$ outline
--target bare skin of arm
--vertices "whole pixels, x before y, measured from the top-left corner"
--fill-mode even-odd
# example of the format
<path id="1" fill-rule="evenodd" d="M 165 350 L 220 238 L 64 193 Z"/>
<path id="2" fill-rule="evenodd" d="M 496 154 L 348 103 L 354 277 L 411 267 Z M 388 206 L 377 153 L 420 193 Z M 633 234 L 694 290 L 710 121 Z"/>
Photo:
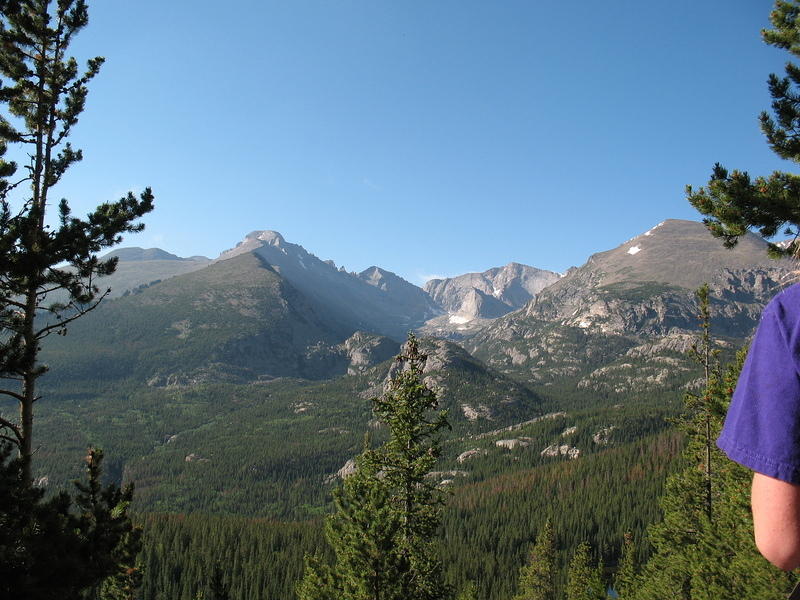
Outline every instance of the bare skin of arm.
<path id="1" fill-rule="evenodd" d="M 800 486 L 769 477 L 758 473 L 754 473 L 751 498 L 756 545 L 763 556 L 778 568 L 788 571 L 800 566 Z"/>

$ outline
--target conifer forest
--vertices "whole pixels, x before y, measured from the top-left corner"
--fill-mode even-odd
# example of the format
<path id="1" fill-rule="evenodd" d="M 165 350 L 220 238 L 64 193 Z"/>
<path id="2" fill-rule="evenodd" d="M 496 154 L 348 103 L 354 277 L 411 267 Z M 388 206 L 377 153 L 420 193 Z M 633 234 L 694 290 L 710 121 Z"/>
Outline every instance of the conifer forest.
<path id="1" fill-rule="evenodd" d="M 0 0 L 0 599 L 38 600 L 705 600 L 786 598 L 796 578 L 769 563 L 755 547 L 750 500 L 752 472 L 728 459 L 716 445 L 762 309 L 796 275 L 800 246 L 800 177 L 784 170 L 758 176 L 709 160 L 711 177 L 703 187 L 686 187 L 685 201 L 702 215 L 703 223 L 671 219 L 561 275 L 514 264 L 480 274 L 430 280 L 424 290 L 377 266 L 356 274 L 319 259 L 274 231 L 255 231 L 217 260 L 176 257 L 161 250 L 119 249 L 123 236 L 142 231 L 160 201 L 149 186 L 99 204 L 79 218 L 58 187 L 83 161 L 79 122 L 98 77 L 114 65 L 99 56 L 79 61 L 72 56 L 91 15 L 87 0 Z M 785 73 L 769 75 L 767 89 L 773 103 L 758 118 L 769 149 L 788 164 L 800 159 L 800 5 L 800 0 L 776 0 L 761 39 L 786 55 Z"/>

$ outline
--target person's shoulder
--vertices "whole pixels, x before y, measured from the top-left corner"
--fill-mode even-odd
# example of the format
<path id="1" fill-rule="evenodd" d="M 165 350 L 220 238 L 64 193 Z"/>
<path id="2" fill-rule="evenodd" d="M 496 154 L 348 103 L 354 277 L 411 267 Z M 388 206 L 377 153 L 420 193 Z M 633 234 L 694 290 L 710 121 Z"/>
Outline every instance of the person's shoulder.
<path id="1" fill-rule="evenodd" d="M 773 316 L 782 322 L 794 324 L 800 322 L 800 283 L 796 283 L 787 287 L 774 296 L 767 305 L 764 310 L 764 316 Z"/>

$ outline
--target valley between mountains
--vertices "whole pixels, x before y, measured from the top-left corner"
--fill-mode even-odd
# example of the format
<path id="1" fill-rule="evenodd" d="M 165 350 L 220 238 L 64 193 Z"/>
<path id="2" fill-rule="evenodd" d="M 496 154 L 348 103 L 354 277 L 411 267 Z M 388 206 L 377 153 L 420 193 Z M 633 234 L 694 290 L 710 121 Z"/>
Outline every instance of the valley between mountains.
<path id="1" fill-rule="evenodd" d="M 349 470 L 367 435 L 374 445 L 385 435 L 371 414 L 370 399 L 382 392 L 406 333 L 416 331 L 427 354 L 425 382 L 436 391 L 452 427 L 443 437 L 443 455 L 433 477 L 453 491 L 445 515 L 447 575 L 452 579 L 474 572 L 486 598 L 508 598 L 525 549 L 546 515 L 558 515 L 565 550 L 588 538 L 612 560 L 624 532 L 642 533 L 659 515 L 655 500 L 682 442 L 669 424 L 687 390 L 695 389 L 702 373 L 687 353 L 700 335 L 695 289 L 709 283 L 713 337 L 725 360 L 751 336 L 765 303 L 792 280 L 792 264 L 767 258 L 764 242 L 750 234 L 728 251 L 697 222 L 668 220 L 617 247 L 593 255 L 582 265 L 560 274 L 517 263 L 416 286 L 377 266 L 353 274 L 270 231 L 256 231 L 215 259 L 178 257 L 161 250 L 120 249 L 118 271 L 103 282 L 113 293 L 91 315 L 72 324 L 66 336 L 49 339 L 41 354 L 52 371 L 42 379 L 44 399 L 36 406 L 38 484 L 56 489 L 80 475 L 80 458 L 89 444 L 104 447 L 108 479 L 136 482 L 135 510 L 149 520 L 164 514 L 197 514 L 308 524 L 292 550 L 300 554 L 277 569 L 288 591 L 302 568 L 302 549 L 313 545 L 320 517 L 330 510 L 330 490 Z M 473 546 L 473 554 L 451 550 Z"/>

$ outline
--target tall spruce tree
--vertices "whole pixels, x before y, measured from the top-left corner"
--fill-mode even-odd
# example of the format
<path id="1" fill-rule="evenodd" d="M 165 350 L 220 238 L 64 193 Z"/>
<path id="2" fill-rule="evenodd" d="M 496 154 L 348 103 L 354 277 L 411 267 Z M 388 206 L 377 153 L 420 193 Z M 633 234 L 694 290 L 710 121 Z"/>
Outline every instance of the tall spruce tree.
<path id="1" fill-rule="evenodd" d="M 37 381 L 48 369 L 38 361 L 42 340 L 53 333 L 66 334 L 68 324 L 95 308 L 107 293 L 99 290 L 96 278 L 114 272 L 116 260 L 98 260 L 98 252 L 121 241 L 121 234 L 143 229 L 137 219 L 153 209 L 153 196 L 148 187 L 137 199 L 132 192 L 119 200 L 101 205 L 83 219 L 73 217 L 66 199 L 60 199 L 54 224 L 47 219 L 55 188 L 69 167 L 82 159 L 82 153 L 67 141 L 85 106 L 89 81 L 96 76 L 104 60 L 100 57 L 89 59 L 83 72 L 68 52 L 71 41 L 88 24 L 88 9 L 85 0 L 0 0 L 0 102 L 6 109 L 0 116 L 0 377 L 6 381 L 0 392 L 19 403 L 19 420 L 0 417 L 2 438 L 16 446 L 23 462 L 23 475 L 30 479 L 33 447 L 33 407 L 38 398 Z M 29 158 L 22 168 L 5 158 L 10 144 L 18 145 Z M 65 300 L 53 301 L 53 292 L 59 292 Z"/>
<path id="2" fill-rule="evenodd" d="M 586 542 L 582 542 L 576 549 L 569 566 L 566 588 L 566 600 L 604 600 L 607 596 L 602 578 L 602 564 L 592 566 L 590 556 L 590 545 Z"/>
<path id="3" fill-rule="evenodd" d="M 632 534 L 625 533 L 619 560 L 615 574 L 613 587 L 619 599 L 626 600 L 632 596 L 635 588 L 636 574 L 637 567 L 636 562 L 636 549 Z"/>
<path id="4" fill-rule="evenodd" d="M 752 228 L 765 238 L 770 238 L 781 232 L 794 237 L 787 246 L 779 246 L 770 242 L 767 249 L 772 257 L 800 255 L 800 177 L 791 173 L 777 171 L 770 175 L 751 178 L 747 172 L 738 170 L 730 171 L 718 163 L 712 168 L 712 174 L 707 186 L 696 191 L 687 185 L 687 199 L 705 217 L 704 222 L 714 236 L 721 238 L 727 247 L 733 247 L 740 236 Z M 770 74 L 767 85 L 772 98 L 772 116 L 765 111 L 760 116 L 761 128 L 772 150 L 782 158 L 800 163 L 800 67 L 789 61 L 785 68 L 786 77 Z M 769 17 L 774 29 L 761 31 L 765 43 L 787 50 L 791 55 L 800 56 L 800 2 L 796 0 L 778 0 Z"/>
<path id="5" fill-rule="evenodd" d="M 425 477 L 432 469 L 440 453 L 437 433 L 448 425 L 445 411 L 436 411 L 437 395 L 421 381 L 426 356 L 420 352 L 418 340 L 410 333 L 385 394 L 373 400 L 373 413 L 388 430 L 389 438 L 381 447 L 366 450 L 356 459 L 357 469 L 334 494 L 337 512 L 326 520 L 326 537 L 335 554 L 335 564 L 330 566 L 317 559 L 308 559 L 305 577 L 297 587 L 300 600 L 437 600 L 452 597 L 452 591 L 443 583 L 442 570 L 435 543 L 442 502 L 441 491 Z"/>
<path id="6" fill-rule="evenodd" d="M 528 563 L 521 568 L 517 594 L 513 600 L 556 600 L 555 581 L 557 568 L 556 563 L 554 532 L 549 519 L 539 533 L 529 555 Z"/>

